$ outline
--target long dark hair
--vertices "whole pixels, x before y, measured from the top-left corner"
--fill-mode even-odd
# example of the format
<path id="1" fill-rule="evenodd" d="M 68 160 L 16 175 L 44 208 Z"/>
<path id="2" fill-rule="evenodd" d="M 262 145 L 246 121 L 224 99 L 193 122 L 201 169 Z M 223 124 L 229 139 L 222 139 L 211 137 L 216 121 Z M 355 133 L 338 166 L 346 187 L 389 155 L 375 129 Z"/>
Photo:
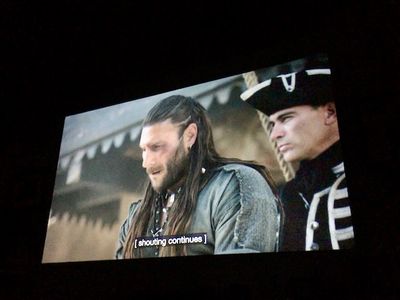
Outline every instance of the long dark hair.
<path id="1" fill-rule="evenodd" d="M 180 124 L 180 136 L 187 126 L 192 123 L 196 123 L 198 130 L 196 141 L 189 152 L 189 161 L 188 172 L 183 185 L 171 209 L 167 228 L 163 235 L 176 235 L 188 233 L 189 228 L 192 220 L 192 215 L 196 205 L 198 194 L 207 182 L 212 173 L 212 169 L 228 163 L 237 163 L 247 165 L 257 170 L 266 180 L 270 185 L 277 199 L 278 209 L 282 211 L 281 203 L 277 195 L 275 185 L 269 173 L 264 166 L 255 163 L 234 158 L 224 158 L 219 155 L 215 148 L 210 122 L 207 116 L 206 111 L 202 106 L 191 98 L 177 95 L 168 97 L 160 102 L 152 108 L 143 122 L 143 127 L 155 124 L 164 121 L 169 120 L 174 124 Z M 142 257 L 141 249 L 134 249 L 133 244 L 134 239 L 146 235 L 151 221 L 154 219 L 155 212 L 156 200 L 161 195 L 152 189 L 150 182 L 147 186 L 144 198 L 132 221 L 132 225 L 128 232 L 123 254 L 125 258 Z M 160 252 L 160 256 L 170 256 L 187 255 L 186 245 L 161 247 Z M 202 175 L 202 167 L 207 171 Z"/>

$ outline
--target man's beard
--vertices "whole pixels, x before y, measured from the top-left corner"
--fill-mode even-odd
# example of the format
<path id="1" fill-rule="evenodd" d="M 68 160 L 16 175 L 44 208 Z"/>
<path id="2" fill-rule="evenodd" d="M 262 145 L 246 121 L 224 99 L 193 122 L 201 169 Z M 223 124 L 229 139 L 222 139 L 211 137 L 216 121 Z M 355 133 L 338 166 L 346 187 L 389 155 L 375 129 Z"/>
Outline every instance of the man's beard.
<path id="1" fill-rule="evenodd" d="M 168 189 L 175 189 L 179 187 L 177 185 L 187 173 L 189 165 L 189 155 L 185 153 L 182 141 L 180 142 L 178 147 L 173 157 L 167 162 L 166 167 L 166 176 L 160 184 L 157 189 L 153 187 L 157 192 L 162 192 Z"/>

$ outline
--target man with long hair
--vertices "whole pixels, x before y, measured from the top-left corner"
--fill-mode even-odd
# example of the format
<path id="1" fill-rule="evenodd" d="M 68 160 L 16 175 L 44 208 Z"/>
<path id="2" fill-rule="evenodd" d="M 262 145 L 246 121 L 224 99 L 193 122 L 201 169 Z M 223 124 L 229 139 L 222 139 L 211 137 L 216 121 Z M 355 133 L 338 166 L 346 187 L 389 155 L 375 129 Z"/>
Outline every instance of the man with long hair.
<path id="1" fill-rule="evenodd" d="M 182 96 L 171 96 L 161 101 L 151 109 L 143 123 L 140 141 L 142 152 L 143 164 L 150 181 L 145 192 L 144 199 L 130 206 L 128 216 L 121 227 L 116 255 L 116 259 L 150 257 L 240 253 L 276 251 L 278 235 L 282 218 L 279 200 L 273 190 L 273 183 L 265 168 L 254 163 L 237 159 L 229 159 L 219 156 L 215 149 L 210 122 L 203 107 L 191 98 Z M 199 244 L 199 234 L 204 237 Z M 197 234 L 197 239 L 187 239 Z"/>

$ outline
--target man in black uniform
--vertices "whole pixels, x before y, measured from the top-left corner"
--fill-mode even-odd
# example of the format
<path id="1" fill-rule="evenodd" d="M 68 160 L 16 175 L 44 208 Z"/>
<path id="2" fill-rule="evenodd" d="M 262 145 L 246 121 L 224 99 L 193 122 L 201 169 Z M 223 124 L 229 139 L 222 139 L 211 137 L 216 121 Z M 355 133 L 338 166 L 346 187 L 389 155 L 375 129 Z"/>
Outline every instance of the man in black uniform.
<path id="1" fill-rule="evenodd" d="M 271 140 L 277 144 L 277 149 L 288 163 L 299 163 L 299 167 L 294 178 L 284 186 L 281 195 L 285 212 L 285 223 L 282 235 L 281 251 L 308 250 L 322 250 L 352 248 L 354 239 L 354 234 L 351 219 L 351 213 L 345 179 L 345 171 L 341 151 L 340 140 L 336 110 L 329 81 L 331 72 L 326 56 L 321 55 L 296 61 L 269 69 L 265 69 L 263 81 L 242 94 L 242 98 L 259 110 L 269 116 L 269 129 Z"/>

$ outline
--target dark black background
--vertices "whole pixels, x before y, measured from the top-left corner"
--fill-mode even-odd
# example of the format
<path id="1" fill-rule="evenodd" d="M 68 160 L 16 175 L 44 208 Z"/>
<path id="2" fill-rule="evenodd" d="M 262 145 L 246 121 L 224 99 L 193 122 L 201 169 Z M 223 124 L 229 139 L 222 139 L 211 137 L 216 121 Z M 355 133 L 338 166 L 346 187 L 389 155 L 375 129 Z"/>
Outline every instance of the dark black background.
<path id="1" fill-rule="evenodd" d="M 398 138 L 397 125 L 399 34 L 395 29 L 399 15 L 399 6 L 393 1 L 342 5 L 316 4 L 292 7 L 288 5 L 277 6 L 273 3 L 209 5 L 200 2 L 177 5 L 154 3 L 101 3 L 83 5 L 78 1 L 57 1 L 45 3 L 2 1 L 1 8 L 1 124 L 1 266 L 1 298 L 24 298 L 57 299 L 163 296 L 169 295 L 205 299 L 212 296 L 253 299 L 258 298 L 396 298 L 399 258 L 398 212 L 399 208 L 396 184 L 399 156 L 395 143 Z M 350 195 L 352 203 L 357 248 L 351 251 L 308 253 L 289 253 L 204 257 L 175 258 L 155 260 L 84 262 L 40 265 L 64 119 L 65 115 L 85 111 L 289 61 L 318 52 L 327 52 L 331 60 Z"/>

